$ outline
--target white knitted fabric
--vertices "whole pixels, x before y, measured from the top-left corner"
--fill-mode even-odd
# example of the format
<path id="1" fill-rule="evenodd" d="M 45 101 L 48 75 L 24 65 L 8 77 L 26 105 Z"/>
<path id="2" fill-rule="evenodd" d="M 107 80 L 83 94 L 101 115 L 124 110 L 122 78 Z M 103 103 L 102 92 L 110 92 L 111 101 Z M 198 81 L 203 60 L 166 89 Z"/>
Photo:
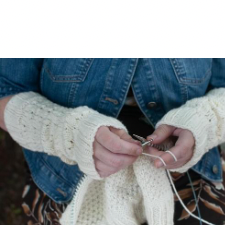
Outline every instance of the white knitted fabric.
<path id="1" fill-rule="evenodd" d="M 206 152 L 210 149 L 224 142 L 225 142 L 225 88 L 218 88 L 210 91 L 206 96 L 190 100 L 184 105 L 176 109 L 170 111 L 157 123 L 156 127 L 163 124 L 171 125 L 180 128 L 186 129 L 191 131 L 195 139 L 195 146 L 193 155 L 191 160 L 183 166 L 177 169 L 170 170 L 175 171 L 182 173 L 186 171 L 197 163 Z"/>
<path id="2" fill-rule="evenodd" d="M 166 173 L 165 169 L 158 169 L 153 166 L 153 162 L 147 156 L 140 156 L 133 166 L 134 170 L 137 180 L 139 186 L 140 186 L 144 203 L 145 214 L 149 225 L 173 225 L 174 203 L 174 199 L 171 187 L 168 179 Z"/>
<path id="3" fill-rule="evenodd" d="M 133 165 L 103 180 L 93 180 L 90 176 L 86 176 L 80 184 L 72 201 L 67 208 L 60 221 L 64 225 L 139 225 L 147 220 L 148 225 L 173 225 L 173 216 L 174 210 L 173 195 L 164 169 L 156 169 L 153 165 L 151 159 L 145 156 L 140 156 Z M 101 124 L 101 115 L 86 107 L 82 107 L 75 109 L 66 109 L 61 106 L 58 114 L 54 111 L 48 114 L 45 107 L 40 108 L 40 105 L 45 106 L 51 104 L 47 100 L 39 96 L 34 101 L 26 99 L 26 93 L 19 97 L 14 97 L 7 106 L 5 115 L 6 125 L 11 134 L 23 147 L 25 142 L 28 148 L 40 151 L 46 151 L 46 145 L 50 154 L 56 154 L 65 160 L 66 156 L 69 154 L 73 161 L 78 163 L 85 172 L 93 177 L 97 177 L 92 158 L 92 144 L 99 123 Z M 176 170 L 182 172 L 186 170 L 196 163 L 202 156 L 209 149 L 225 141 L 225 88 L 221 88 L 210 91 L 205 97 L 190 100 L 184 105 L 167 113 L 157 125 L 166 124 L 189 130 L 193 133 L 196 142 L 193 156 L 191 160 L 181 168 Z M 61 134 L 60 141 L 63 152 L 59 154 L 52 137 L 56 134 Z M 105 116 L 105 125 L 110 125 L 114 124 L 114 119 Z M 119 122 L 115 122 L 115 127 L 124 128 Z M 71 133 L 67 134 L 66 128 L 70 128 Z M 87 133 L 90 141 L 84 140 Z M 29 126 L 29 135 L 27 129 L 22 126 Z M 69 124 L 73 121 L 76 128 Z M 75 141 L 69 145 L 68 140 Z M 41 129 L 41 134 L 38 133 L 37 129 Z M 54 103 L 54 109 L 59 108 Z M 86 130 L 90 125 L 90 132 Z M 74 147 L 69 150 L 67 146 Z M 48 124 L 53 127 L 49 129 Z M 35 119 L 31 116 L 35 114 Z M 35 140 L 37 138 L 41 139 L 39 141 Z M 88 166 L 88 162 L 93 164 Z M 81 149 L 78 144 L 82 145 Z M 33 111 L 37 106 L 37 110 Z M 38 126 L 35 130 L 34 126 Z M 40 128 L 39 123 L 42 124 Z M 86 153 L 88 157 L 84 156 Z M 88 169 L 84 168 L 86 165 Z"/>
<path id="4" fill-rule="evenodd" d="M 101 181 L 95 181 L 91 182 L 87 189 L 86 194 L 80 188 L 71 203 L 66 210 L 61 220 L 62 225 L 119 225 L 142 224 L 145 220 L 150 225 L 172 225 L 174 209 L 173 195 L 170 187 L 169 182 L 163 169 L 156 169 L 152 164 L 151 159 L 142 155 L 132 166 L 113 175 Z M 193 99 L 189 101 L 184 105 L 167 113 L 157 125 L 157 127 L 161 124 L 166 124 L 189 130 L 193 133 L 196 142 L 193 157 L 187 164 L 176 170 L 181 172 L 185 171 L 197 162 L 202 156 L 206 152 L 211 148 L 225 141 L 225 88 L 221 88 L 210 91 L 205 97 Z M 76 211 L 78 203 L 76 202 L 77 196 L 84 195 L 85 197 L 80 212 Z M 73 219 L 78 217 L 78 221 Z"/>
<path id="5" fill-rule="evenodd" d="M 140 156 L 133 165 L 112 175 L 104 180 L 93 180 L 86 189 L 86 184 L 78 190 L 72 201 L 64 213 L 60 221 L 62 225 L 126 225 L 140 225 L 147 221 L 149 225 L 173 225 L 174 203 L 173 194 L 166 173 L 164 169 L 156 169 L 150 159 L 144 156 Z M 77 200 L 83 196 L 83 203 L 79 212 L 80 206 Z M 83 188 L 85 188 L 87 192 L 84 194 Z M 73 218 L 78 218 L 77 220 Z"/>
<path id="6" fill-rule="evenodd" d="M 74 164 L 78 163 L 80 170 L 95 179 L 101 179 L 95 168 L 93 157 L 93 145 L 95 134 L 100 126 L 110 126 L 121 129 L 126 129 L 122 123 L 115 119 L 101 114 L 85 106 L 72 109 L 60 106 L 51 102 L 44 97 L 34 92 L 26 92 L 14 96 L 7 104 L 4 114 L 5 123 L 8 131 L 14 140 L 24 147 L 30 150 L 44 152 L 48 154 L 58 156 L 64 161 L 69 164 Z"/>

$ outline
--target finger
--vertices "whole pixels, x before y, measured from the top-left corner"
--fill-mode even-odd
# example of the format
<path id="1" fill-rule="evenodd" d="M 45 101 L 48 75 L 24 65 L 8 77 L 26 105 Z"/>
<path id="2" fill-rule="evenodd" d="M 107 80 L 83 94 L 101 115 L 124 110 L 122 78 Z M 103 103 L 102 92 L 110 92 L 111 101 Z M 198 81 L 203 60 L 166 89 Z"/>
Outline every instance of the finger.
<path id="1" fill-rule="evenodd" d="M 192 156 L 194 147 L 194 139 L 192 134 L 190 131 L 181 129 L 179 132 L 179 138 L 178 138 L 176 143 L 175 146 L 170 149 L 170 154 L 169 152 L 165 152 L 160 156 L 162 160 L 167 164 L 166 168 L 169 169 L 177 168 L 182 166 L 190 160 Z M 154 165 L 158 168 L 164 166 L 161 161 L 157 159 L 157 160 L 154 161 Z M 173 155 L 176 157 L 177 161 L 177 163 L 174 159 Z"/>
<path id="2" fill-rule="evenodd" d="M 149 140 L 153 139 L 153 143 L 156 144 L 160 143 L 164 141 L 170 136 L 171 136 L 176 128 L 176 127 L 171 126 L 163 124 L 164 125 L 160 125 L 153 133 L 154 134 L 149 135 L 147 138 L 147 140 Z"/>
<path id="3" fill-rule="evenodd" d="M 178 148 L 179 150 L 179 147 L 173 147 L 173 148 L 169 150 L 172 154 L 171 154 L 168 152 L 162 152 L 161 156 L 160 154 L 161 159 L 165 162 L 166 166 L 166 168 L 170 168 L 168 167 L 173 166 L 178 162 L 180 163 L 180 158 L 176 155 L 178 154 L 176 153 L 180 151 L 175 149 Z M 154 162 L 155 167 L 160 168 L 160 167 L 164 167 L 164 165 L 161 160 L 157 159 Z M 175 156 L 176 160 L 174 158 Z"/>
<path id="4" fill-rule="evenodd" d="M 95 166 L 97 171 L 101 177 L 106 177 L 112 174 L 117 172 L 118 170 L 118 169 L 111 167 L 105 164 L 101 161 L 95 158 Z"/>
<path id="5" fill-rule="evenodd" d="M 96 141 L 94 143 L 94 157 L 101 161 L 107 165 L 114 168 L 121 169 L 126 167 L 129 165 L 133 164 L 137 157 L 133 156 L 126 155 L 122 154 L 116 154 L 111 152 L 105 148 L 100 144 Z"/>
<path id="6" fill-rule="evenodd" d="M 121 138 L 125 140 L 128 140 L 133 138 L 127 133 L 127 132 L 122 129 L 118 129 L 113 127 L 109 127 L 109 130 Z"/>
<path id="7" fill-rule="evenodd" d="M 180 146 L 186 148 L 193 148 L 195 143 L 195 140 L 192 133 L 188 130 L 183 130 L 179 133 L 179 137 L 175 145 Z"/>
<path id="8" fill-rule="evenodd" d="M 161 156 L 163 153 L 163 151 L 159 151 L 158 149 L 154 147 L 150 147 L 146 146 L 144 149 L 144 153 L 145 152 L 149 154 L 151 154 L 157 156 Z"/>
<path id="9" fill-rule="evenodd" d="M 137 144 L 137 145 L 141 146 L 141 142 L 132 138 L 127 132 L 121 129 L 118 129 L 113 127 L 109 127 L 110 131 L 114 133 L 120 137 L 122 139 L 127 141 L 131 143 Z"/>
<path id="10" fill-rule="evenodd" d="M 184 129 L 178 128 L 174 130 L 173 135 L 175 136 L 179 136 L 180 134 L 183 130 Z"/>
<path id="11" fill-rule="evenodd" d="M 142 149 L 141 146 L 136 145 L 138 144 L 131 143 L 122 139 L 117 135 L 110 131 L 108 127 L 101 127 L 98 131 L 96 135 L 96 140 L 103 146 L 107 149 L 114 153 L 124 154 L 136 156 L 140 155 L 142 153 Z"/>
<path id="12" fill-rule="evenodd" d="M 151 157 L 152 157 L 154 161 L 154 166 L 157 168 L 164 167 L 168 169 L 175 168 L 179 167 L 182 162 L 184 161 L 178 161 L 176 162 L 171 154 L 167 152 L 160 151 L 153 147 L 149 147 L 145 152 L 154 156 L 160 157 L 160 159 L 154 159 L 154 157 L 150 156 Z M 169 156 L 165 154 L 169 154 L 171 155 Z M 170 157 L 170 156 L 173 158 L 173 162 L 172 159 Z M 174 154 L 173 151 L 172 153 Z"/>
<path id="13" fill-rule="evenodd" d="M 146 157 L 147 156 L 153 159 L 154 163 L 157 159 L 158 157 L 159 159 L 157 160 L 161 161 L 162 165 L 166 166 L 165 162 L 161 159 L 161 155 L 162 156 L 164 152 L 163 151 L 159 151 L 159 150 L 153 147 L 149 147 L 149 149 L 148 147 L 146 151 L 146 148 L 143 154 L 147 153 Z"/>
<path id="14" fill-rule="evenodd" d="M 192 154 L 192 150 L 190 148 L 186 148 L 181 146 L 174 146 L 174 147 L 170 149 L 171 154 L 169 152 L 165 152 L 160 156 L 162 160 L 166 163 L 166 168 L 169 169 L 177 168 L 183 166 L 186 162 L 190 160 Z M 155 160 L 154 164 L 157 168 L 165 166 L 161 163 L 162 162 L 157 159 L 158 160 Z M 175 157 L 176 157 L 177 161 L 175 161 L 173 156 L 172 155 L 172 153 Z"/>

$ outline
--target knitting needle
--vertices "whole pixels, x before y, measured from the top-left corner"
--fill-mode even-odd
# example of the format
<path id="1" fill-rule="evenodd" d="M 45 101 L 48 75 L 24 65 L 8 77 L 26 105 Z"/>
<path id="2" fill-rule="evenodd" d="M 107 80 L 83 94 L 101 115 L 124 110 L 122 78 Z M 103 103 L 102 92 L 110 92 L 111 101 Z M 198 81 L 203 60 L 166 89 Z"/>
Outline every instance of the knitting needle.
<path id="1" fill-rule="evenodd" d="M 137 138 L 137 139 L 141 141 L 142 145 L 142 150 L 143 148 L 143 147 L 150 144 L 153 140 L 154 139 L 152 139 L 148 141 L 142 137 L 135 134 L 132 135 Z M 166 163 L 164 161 L 161 157 L 150 154 L 143 152 L 142 151 L 142 155 L 145 155 L 150 157 L 159 159 L 163 164 L 166 168 Z"/>

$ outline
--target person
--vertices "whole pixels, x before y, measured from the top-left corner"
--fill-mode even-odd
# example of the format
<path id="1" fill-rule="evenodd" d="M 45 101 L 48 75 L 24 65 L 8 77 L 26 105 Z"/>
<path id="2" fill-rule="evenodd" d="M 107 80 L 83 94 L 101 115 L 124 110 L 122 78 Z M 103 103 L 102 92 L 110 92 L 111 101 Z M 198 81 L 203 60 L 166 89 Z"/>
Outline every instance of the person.
<path id="1" fill-rule="evenodd" d="M 191 217 L 174 197 L 165 169 L 170 169 L 180 195 L 191 212 L 215 224 L 221 224 L 225 221 L 224 190 L 222 185 L 223 173 L 220 154 L 217 146 L 225 141 L 225 59 L 99 59 L 81 58 L 79 59 L 0 59 L 0 124 L 3 129 L 8 131 L 14 140 L 22 146 L 31 175 L 23 193 L 23 208 L 28 218 L 28 224 L 99 224 L 147 224 L 151 225 L 192 224 L 199 224 L 199 221 Z M 144 155 L 141 144 L 132 138 L 133 133 L 146 137 L 156 145 L 163 145 L 169 140 L 175 140 L 168 152 L 164 152 L 151 145 L 146 147 L 145 151 L 161 158 L 166 164 L 166 168 L 159 159 L 154 160 Z M 193 197 L 191 185 L 194 185 L 194 191 L 197 196 Z"/>

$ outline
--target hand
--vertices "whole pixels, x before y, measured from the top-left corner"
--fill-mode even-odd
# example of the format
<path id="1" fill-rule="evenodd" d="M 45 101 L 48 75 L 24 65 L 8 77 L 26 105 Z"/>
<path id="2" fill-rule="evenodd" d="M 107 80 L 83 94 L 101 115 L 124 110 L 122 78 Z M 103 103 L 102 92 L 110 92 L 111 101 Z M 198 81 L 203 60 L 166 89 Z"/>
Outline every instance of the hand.
<path id="1" fill-rule="evenodd" d="M 188 130 L 174 127 L 173 126 L 165 125 L 160 125 L 154 132 L 153 134 L 147 137 L 148 140 L 153 139 L 154 139 L 153 144 L 161 144 L 173 136 L 177 136 L 177 139 L 174 146 L 173 147 L 169 149 L 175 156 L 177 159 L 177 163 L 174 159 L 173 156 L 168 153 L 162 151 L 158 151 L 156 148 L 152 147 L 148 147 L 147 151 L 151 154 L 153 154 L 159 156 L 163 159 L 167 166 L 165 167 L 168 169 L 173 169 L 178 168 L 182 166 L 188 162 L 191 158 L 192 157 L 195 143 L 195 140 L 192 133 Z M 164 166 L 162 162 L 158 159 L 154 160 L 154 165 L 158 168 L 162 167 Z"/>
<path id="2" fill-rule="evenodd" d="M 127 134 L 125 130 L 118 129 L 111 127 L 102 126 L 98 130 L 95 137 L 94 146 L 93 144 L 94 150 L 94 157 L 95 165 L 96 169 L 101 177 L 106 177 L 120 170 L 125 168 L 133 163 L 142 152 L 142 148 L 139 141 L 133 140 L 131 136 Z"/>

